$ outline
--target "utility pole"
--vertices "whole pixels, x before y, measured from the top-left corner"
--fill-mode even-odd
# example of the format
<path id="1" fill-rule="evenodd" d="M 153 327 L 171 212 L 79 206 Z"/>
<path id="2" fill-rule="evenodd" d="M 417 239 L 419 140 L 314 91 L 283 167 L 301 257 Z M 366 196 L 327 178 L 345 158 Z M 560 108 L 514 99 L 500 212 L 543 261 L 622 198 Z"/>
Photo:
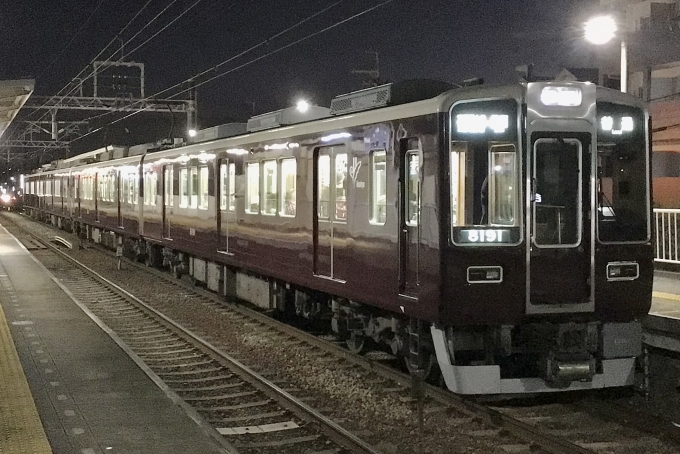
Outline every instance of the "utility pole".
<path id="1" fill-rule="evenodd" d="M 375 69 L 363 70 L 352 70 L 351 73 L 354 74 L 364 75 L 368 78 L 362 82 L 362 88 L 368 88 L 378 86 L 380 83 L 379 60 L 378 52 L 374 51 L 366 51 L 366 53 L 373 54 L 375 58 Z"/>

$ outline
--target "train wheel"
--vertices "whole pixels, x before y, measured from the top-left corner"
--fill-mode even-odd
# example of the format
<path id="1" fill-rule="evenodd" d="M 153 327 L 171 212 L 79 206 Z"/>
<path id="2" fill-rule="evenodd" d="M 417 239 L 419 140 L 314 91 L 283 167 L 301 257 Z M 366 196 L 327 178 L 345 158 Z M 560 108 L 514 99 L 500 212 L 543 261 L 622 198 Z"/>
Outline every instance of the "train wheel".
<path id="1" fill-rule="evenodd" d="M 350 352 L 356 354 L 360 354 L 364 352 L 367 343 L 365 337 L 359 334 L 352 332 L 346 340 L 346 344 Z"/>
<path id="2" fill-rule="evenodd" d="M 428 383 L 438 384 L 440 375 L 439 367 L 437 361 L 436 354 L 428 352 L 423 352 L 426 356 L 424 360 L 423 368 L 425 379 Z M 410 373 L 414 373 L 417 369 L 413 366 L 408 356 L 407 355 L 404 359 L 406 368 Z"/>

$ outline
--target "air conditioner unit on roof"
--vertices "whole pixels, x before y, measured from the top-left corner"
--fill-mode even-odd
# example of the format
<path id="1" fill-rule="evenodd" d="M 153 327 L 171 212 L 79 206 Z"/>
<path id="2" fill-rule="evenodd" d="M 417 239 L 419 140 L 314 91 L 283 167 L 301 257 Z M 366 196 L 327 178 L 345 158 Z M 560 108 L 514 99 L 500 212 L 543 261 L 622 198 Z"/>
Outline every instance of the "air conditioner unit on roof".
<path id="1" fill-rule="evenodd" d="M 291 107 L 255 116 L 249 119 L 247 125 L 248 132 L 252 132 L 293 124 L 329 117 L 330 111 L 327 107 L 311 106 L 304 112 L 300 112 L 296 107 Z"/>
<path id="2" fill-rule="evenodd" d="M 390 83 L 337 96 L 331 102 L 331 115 L 339 115 L 359 111 L 377 108 L 387 106 L 390 101 L 392 84 Z"/>

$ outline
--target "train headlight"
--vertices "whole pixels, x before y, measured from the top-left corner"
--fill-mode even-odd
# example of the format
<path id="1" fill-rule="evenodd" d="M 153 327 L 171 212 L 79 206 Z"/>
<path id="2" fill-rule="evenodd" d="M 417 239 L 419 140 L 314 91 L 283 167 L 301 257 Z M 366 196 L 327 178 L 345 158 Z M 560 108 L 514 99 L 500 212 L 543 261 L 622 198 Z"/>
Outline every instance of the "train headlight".
<path id="1" fill-rule="evenodd" d="M 11 201 L 12 197 L 8 194 L 5 193 L 0 196 L 0 201 L 1 199 L 2 203 L 7 204 Z"/>
<path id="2" fill-rule="evenodd" d="M 559 86 L 547 86 L 542 89 L 540 99 L 543 104 L 547 106 L 552 106 L 575 107 L 580 106 L 583 98 L 581 89 L 577 87 Z"/>
<path id="3" fill-rule="evenodd" d="M 638 263 L 634 262 L 609 262 L 607 265 L 607 280 L 610 281 L 633 280 L 639 278 L 639 267 Z"/>

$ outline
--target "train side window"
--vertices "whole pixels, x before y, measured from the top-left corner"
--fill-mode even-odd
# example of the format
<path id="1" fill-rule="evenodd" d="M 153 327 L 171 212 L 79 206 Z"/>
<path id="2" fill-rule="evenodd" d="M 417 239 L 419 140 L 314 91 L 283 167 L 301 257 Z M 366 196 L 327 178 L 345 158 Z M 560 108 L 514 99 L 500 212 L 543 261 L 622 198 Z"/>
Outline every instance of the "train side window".
<path id="1" fill-rule="evenodd" d="M 407 176 L 407 181 L 406 194 L 407 198 L 406 202 L 406 224 L 410 226 L 415 226 L 419 224 L 420 204 L 420 157 L 418 152 L 409 151 L 406 156 Z"/>
<path id="2" fill-rule="evenodd" d="M 296 214 L 296 182 L 297 164 L 295 158 L 289 159 L 281 159 L 281 193 L 279 215 L 285 217 L 294 217 Z"/>
<path id="3" fill-rule="evenodd" d="M 97 196 L 99 201 L 106 201 L 106 196 L 107 194 L 106 189 L 106 185 L 107 175 L 99 173 L 97 181 L 98 181 L 97 194 Z"/>
<path id="4" fill-rule="evenodd" d="M 370 160 L 371 169 L 370 176 L 370 224 L 383 225 L 386 223 L 386 156 L 385 150 L 371 151 Z"/>
<path id="5" fill-rule="evenodd" d="M 198 207 L 201 209 L 208 209 L 209 201 L 209 193 L 208 189 L 209 179 L 209 171 L 208 166 L 201 166 L 199 170 L 200 170 L 199 179 L 199 193 L 200 199 Z"/>
<path id="6" fill-rule="evenodd" d="M 236 190 L 236 186 L 235 182 L 236 180 L 235 167 L 235 163 L 231 162 L 228 166 L 229 190 L 228 211 L 232 212 L 236 211 L 236 198 L 235 194 Z"/>
<path id="7" fill-rule="evenodd" d="M 277 179 L 277 160 L 269 160 L 267 161 L 263 161 L 263 171 L 264 197 L 262 209 L 262 214 L 269 215 L 276 215 L 278 200 L 277 188 L 278 190 Z"/>
<path id="8" fill-rule="evenodd" d="M 164 185 L 165 189 L 165 206 L 173 206 L 173 168 L 170 166 L 166 166 L 164 174 L 165 181 Z"/>
<path id="9" fill-rule="evenodd" d="M 318 200 L 318 217 L 321 219 L 329 219 L 330 215 L 330 156 L 326 154 L 321 154 L 318 159 L 318 193 L 319 191 Z"/>
<path id="10" fill-rule="evenodd" d="M 129 203 L 129 180 L 126 174 L 122 178 L 122 185 L 121 202 L 125 203 Z"/>
<path id="11" fill-rule="evenodd" d="M 229 194 L 228 189 L 229 189 L 228 166 L 227 162 L 220 164 L 220 210 L 224 211 L 227 210 Z"/>
<path id="12" fill-rule="evenodd" d="M 231 162 L 228 162 L 220 164 L 220 209 L 223 211 L 227 211 L 231 212 L 235 211 L 235 163 Z"/>
<path id="13" fill-rule="evenodd" d="M 252 214 L 258 214 L 260 206 L 260 166 L 259 162 L 252 162 L 247 164 L 246 179 L 247 179 L 246 194 L 246 212 Z"/>
<path id="14" fill-rule="evenodd" d="M 138 176 L 136 173 L 131 176 L 132 179 L 131 184 L 133 192 L 133 205 L 137 205 L 139 201 L 139 186 L 140 182 Z"/>
<path id="15" fill-rule="evenodd" d="M 199 184 L 199 174 L 197 166 L 193 166 L 189 168 L 190 174 L 189 179 L 190 187 L 189 198 L 190 208 L 198 208 Z"/>
<path id="16" fill-rule="evenodd" d="M 149 173 L 149 183 L 148 187 L 149 195 L 149 201 L 151 206 L 156 206 L 156 200 L 158 192 L 158 181 L 157 174 L 155 171 Z"/>
<path id="17" fill-rule="evenodd" d="M 189 197 L 188 169 L 183 167 L 180 171 L 180 207 L 188 207 Z"/>
<path id="18" fill-rule="evenodd" d="M 318 200 L 318 211 L 317 215 L 319 219 L 324 219 L 342 221 L 347 220 L 347 185 L 348 155 L 345 151 L 345 146 L 329 146 L 320 150 L 317 163 L 318 171 L 318 192 L 317 196 Z M 336 151 L 344 151 L 339 153 Z"/>
<path id="19" fill-rule="evenodd" d="M 347 220 L 347 177 L 348 159 L 346 153 L 340 153 L 335 155 L 335 220 Z"/>

